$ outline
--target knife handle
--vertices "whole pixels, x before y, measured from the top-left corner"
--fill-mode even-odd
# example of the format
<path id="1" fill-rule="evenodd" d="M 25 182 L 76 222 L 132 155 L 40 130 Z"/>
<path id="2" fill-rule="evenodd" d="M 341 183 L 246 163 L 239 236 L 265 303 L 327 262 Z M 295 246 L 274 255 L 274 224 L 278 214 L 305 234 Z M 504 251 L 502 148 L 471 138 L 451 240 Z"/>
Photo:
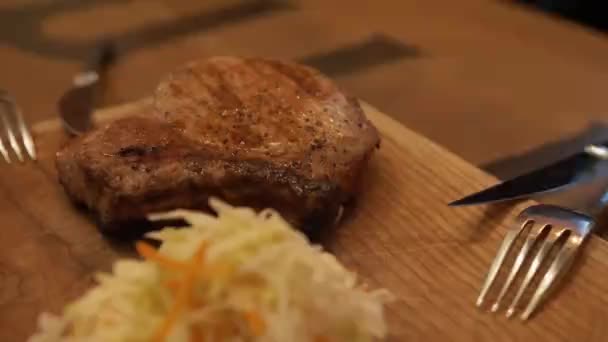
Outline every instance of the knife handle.
<path id="1" fill-rule="evenodd" d="M 86 66 L 85 70 L 95 71 L 98 72 L 102 72 L 106 70 L 108 66 L 114 62 L 116 58 L 116 46 L 111 42 L 107 41 L 99 44 L 98 48 L 94 52 Z"/>
<path id="2" fill-rule="evenodd" d="M 102 42 L 92 55 L 86 65 L 83 71 L 79 73 L 74 77 L 73 84 L 78 87 L 88 86 L 98 81 L 108 68 L 116 59 L 116 47 L 110 42 Z"/>

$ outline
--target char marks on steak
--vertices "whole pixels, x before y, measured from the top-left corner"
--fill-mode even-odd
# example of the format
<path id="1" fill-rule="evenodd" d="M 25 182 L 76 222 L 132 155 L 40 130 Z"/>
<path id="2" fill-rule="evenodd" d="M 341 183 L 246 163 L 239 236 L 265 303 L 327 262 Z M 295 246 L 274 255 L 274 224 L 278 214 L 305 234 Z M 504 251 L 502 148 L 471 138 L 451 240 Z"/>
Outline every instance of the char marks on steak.
<path id="1" fill-rule="evenodd" d="M 72 141 L 57 154 L 56 160 L 60 181 L 70 196 L 94 211 L 106 229 L 122 228 L 120 223 L 143 219 L 146 213 L 180 208 L 205 209 L 209 196 L 216 196 L 236 205 L 246 205 L 256 208 L 273 207 L 295 225 L 303 227 L 308 223 L 325 224 L 334 218 L 340 206 L 356 194 L 358 180 L 370 155 L 379 142 L 377 131 L 366 118 L 356 99 L 345 94 L 330 80 L 314 69 L 297 64 L 254 58 L 216 57 L 203 61 L 191 63 L 172 73 L 159 84 L 154 96 L 154 110 L 146 116 L 136 116 L 118 120 Z"/>

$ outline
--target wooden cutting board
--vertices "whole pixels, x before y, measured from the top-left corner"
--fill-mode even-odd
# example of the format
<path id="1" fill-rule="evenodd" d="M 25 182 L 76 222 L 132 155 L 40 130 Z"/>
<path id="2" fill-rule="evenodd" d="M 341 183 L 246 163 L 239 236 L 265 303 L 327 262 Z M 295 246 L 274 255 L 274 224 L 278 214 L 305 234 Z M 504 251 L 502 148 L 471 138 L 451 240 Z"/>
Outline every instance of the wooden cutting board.
<path id="1" fill-rule="evenodd" d="M 365 106 L 370 119 L 378 126 L 383 138 L 382 146 L 371 163 L 357 207 L 341 226 L 326 235 L 325 246 L 374 286 L 387 287 L 398 299 L 387 308 L 392 341 L 606 341 L 608 328 L 604 321 L 608 310 L 608 243 L 593 237 L 573 269 L 573 273 L 532 321 L 523 323 L 477 309 L 474 304 L 482 280 L 503 236 L 514 216 L 524 205 L 459 208 L 448 208 L 445 203 L 495 182 L 492 178 L 449 152 L 370 107 Z M 39 163 L 22 165 L 0 165 L 0 208 L 2 231 L 0 238 L 0 341 L 21 341 L 33 331 L 38 313 L 45 310 L 56 312 L 68 301 L 77 297 L 91 284 L 92 275 L 99 270 L 109 270 L 113 260 L 120 256 L 132 255 L 131 244 L 107 240 L 98 232 L 88 217 L 73 207 L 56 181 L 54 154 L 67 139 L 57 121 L 46 121 L 33 126 L 39 154 Z M 96 118 L 101 121 L 149 110 L 150 101 L 143 101 L 97 112 Z"/>

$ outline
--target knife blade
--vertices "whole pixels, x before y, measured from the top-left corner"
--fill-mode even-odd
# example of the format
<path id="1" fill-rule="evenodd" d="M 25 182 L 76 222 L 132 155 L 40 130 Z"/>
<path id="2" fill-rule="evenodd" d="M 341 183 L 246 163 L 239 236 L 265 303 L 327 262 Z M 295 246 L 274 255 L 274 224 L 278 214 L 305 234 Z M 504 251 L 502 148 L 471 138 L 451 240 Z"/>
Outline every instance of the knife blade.
<path id="1" fill-rule="evenodd" d="M 601 144 L 586 146 L 582 152 L 576 154 L 541 168 L 498 184 L 450 203 L 449 206 L 457 206 L 474 205 L 528 198 L 534 195 L 546 194 L 551 192 L 566 190 L 579 184 L 586 183 L 601 177 L 608 177 L 608 141 Z"/>
<path id="2" fill-rule="evenodd" d="M 103 78 L 107 68 L 115 61 L 115 49 L 112 43 L 102 43 L 96 50 L 83 70 L 74 77 L 72 87 L 62 95 L 58 103 L 60 117 L 65 130 L 72 135 L 79 135 L 92 128 L 92 114 L 98 100 L 100 87 L 103 83 Z"/>

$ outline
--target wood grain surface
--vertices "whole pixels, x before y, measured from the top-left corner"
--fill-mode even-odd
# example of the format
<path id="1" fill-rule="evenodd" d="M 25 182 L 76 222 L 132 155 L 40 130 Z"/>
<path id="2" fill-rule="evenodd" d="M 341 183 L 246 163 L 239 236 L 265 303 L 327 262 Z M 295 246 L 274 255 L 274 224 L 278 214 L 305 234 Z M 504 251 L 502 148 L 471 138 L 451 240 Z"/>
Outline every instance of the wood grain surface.
<path id="1" fill-rule="evenodd" d="M 488 185 L 495 180 L 446 150 L 366 105 L 366 112 L 382 133 L 383 145 L 371 162 L 357 206 L 340 227 L 327 233 L 323 239 L 325 247 L 374 286 L 387 287 L 398 299 L 387 308 L 392 341 L 587 341 L 594 342 L 605 341 L 608 331 L 604 318 L 608 313 L 608 244 L 594 237 L 586 247 L 570 278 L 532 321 L 525 324 L 477 309 L 474 304 L 480 284 L 499 243 L 520 207 L 499 206 L 495 207 L 448 208 L 446 202 Z M 0 341 L 21 341 L 33 331 L 37 314 L 42 311 L 58 311 L 66 302 L 79 296 L 91 283 L 92 276 L 96 271 L 107 270 L 117 257 L 132 254 L 130 244 L 107 240 L 98 232 L 87 216 L 74 208 L 57 183 L 53 160 L 55 152 L 67 139 L 56 119 L 37 124 L 34 128 L 40 159 L 37 164 L 0 167 L 0 212 L 2 219 L 2 234 L 0 240 Z M 148 110 L 149 100 L 98 112 L 97 119 L 101 121 Z"/>
<path id="2" fill-rule="evenodd" d="M 606 35 L 567 21 L 502 0 L 377 0 L 305 0 L 276 1 L 289 5 L 288 9 L 243 11 L 252 0 L 86 0 L 2 0 L 0 4 L 0 61 L 1 87 L 11 91 L 21 103 L 30 124 L 55 115 L 56 102 L 83 65 L 87 52 L 98 38 L 114 38 L 130 47 L 111 69 L 106 106 L 147 96 L 162 74 L 189 60 L 216 55 L 254 55 L 295 60 L 326 54 L 353 45 L 361 44 L 378 34 L 387 36 L 407 47 L 415 47 L 419 53 L 378 63 L 337 75 L 325 70 L 346 89 L 367 100 L 397 120 L 477 165 L 522 152 L 546 142 L 576 134 L 595 121 L 605 122 L 608 117 L 605 91 L 608 87 L 608 41 Z M 149 33 L 160 26 L 175 34 L 149 40 Z M 199 25 L 190 30 L 186 24 L 192 14 L 200 16 Z M 334 63 L 345 64 L 363 55 L 356 54 L 348 59 L 339 59 Z M 52 8 L 43 17 L 40 8 Z"/>

